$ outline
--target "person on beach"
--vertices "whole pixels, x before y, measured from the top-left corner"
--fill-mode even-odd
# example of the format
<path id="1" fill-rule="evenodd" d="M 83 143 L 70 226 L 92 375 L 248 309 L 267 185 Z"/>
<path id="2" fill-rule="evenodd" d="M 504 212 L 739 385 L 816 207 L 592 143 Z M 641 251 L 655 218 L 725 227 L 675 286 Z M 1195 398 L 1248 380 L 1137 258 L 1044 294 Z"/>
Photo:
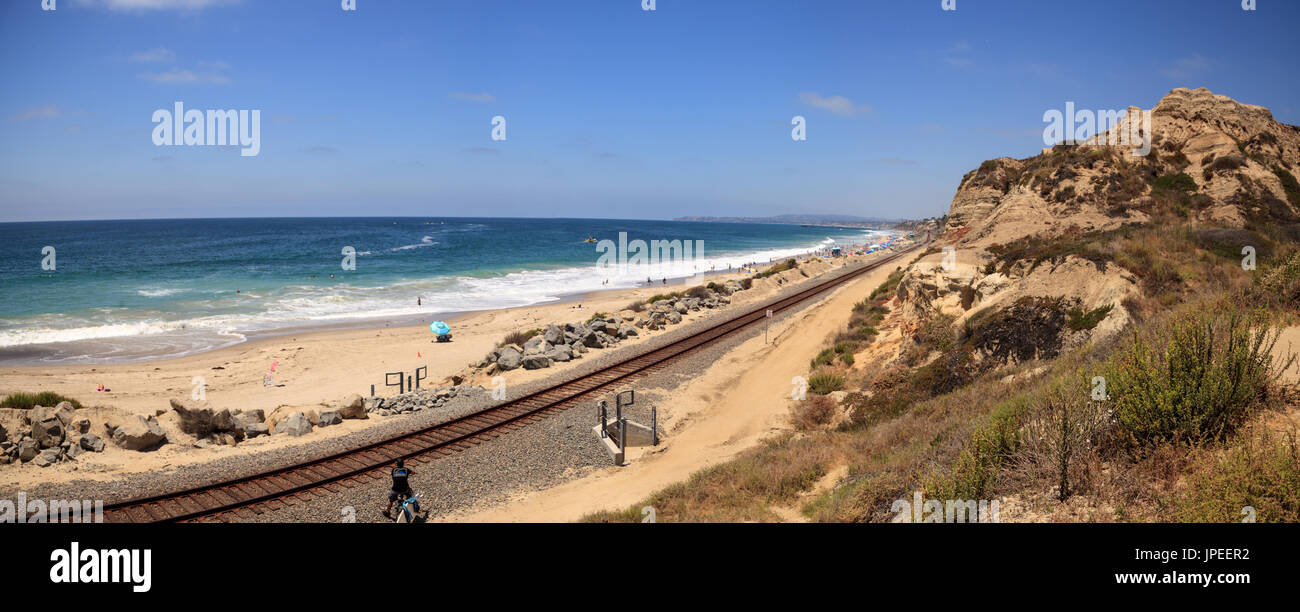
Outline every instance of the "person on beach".
<path id="1" fill-rule="evenodd" d="M 417 297 L 417 306 L 422 306 L 422 297 L 418 296 Z"/>
<path id="2" fill-rule="evenodd" d="M 405 467 L 403 458 L 396 459 L 395 466 L 391 469 L 392 486 L 388 496 L 388 505 L 383 514 L 387 518 L 392 519 L 391 511 L 394 502 L 400 499 L 404 499 L 413 495 L 408 479 L 414 474 L 413 470 Z"/>

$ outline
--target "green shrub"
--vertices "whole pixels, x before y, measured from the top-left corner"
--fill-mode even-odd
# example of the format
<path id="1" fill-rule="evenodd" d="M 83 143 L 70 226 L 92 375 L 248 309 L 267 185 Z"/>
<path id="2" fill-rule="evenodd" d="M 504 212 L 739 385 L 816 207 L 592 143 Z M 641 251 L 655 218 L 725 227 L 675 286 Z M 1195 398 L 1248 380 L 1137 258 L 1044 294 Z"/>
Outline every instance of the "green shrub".
<path id="1" fill-rule="evenodd" d="M 778 273 L 797 268 L 798 265 L 796 259 L 788 259 L 783 262 L 776 264 L 761 272 L 754 274 L 751 278 L 759 279 L 768 277 Z"/>
<path id="2" fill-rule="evenodd" d="M 1190 194 L 1197 191 L 1198 187 L 1194 179 L 1185 173 L 1180 172 L 1176 174 L 1168 174 L 1160 176 L 1152 181 L 1152 186 L 1155 190 Z"/>
<path id="3" fill-rule="evenodd" d="M 1191 477 L 1187 492 L 1178 501 L 1177 518 L 1183 522 L 1239 522 L 1248 517 L 1243 509 L 1248 506 L 1254 509 L 1255 522 L 1300 523 L 1300 451 L 1293 436 L 1282 442 L 1268 437 L 1247 440 L 1216 459 L 1209 468 L 1196 473 Z"/>
<path id="4" fill-rule="evenodd" d="M 532 329 L 525 331 L 517 331 L 511 332 L 504 337 L 497 345 L 499 347 L 511 344 L 522 346 L 531 338 L 541 333 L 542 329 Z"/>
<path id="5" fill-rule="evenodd" d="M 808 386 L 809 390 L 818 395 L 825 395 L 842 389 L 846 379 L 842 376 L 830 373 L 823 373 L 811 376 L 808 380 Z"/>
<path id="6" fill-rule="evenodd" d="M 891 297 L 902 279 L 903 273 L 901 269 L 897 269 L 889 275 L 885 281 L 870 294 L 868 300 L 876 300 L 877 297 Z"/>
<path id="7" fill-rule="evenodd" d="M 1218 158 L 1208 165 L 1203 168 L 1203 178 L 1207 181 L 1216 173 L 1231 171 L 1242 167 L 1247 164 L 1246 158 L 1242 155 L 1228 155 Z"/>
<path id="8" fill-rule="evenodd" d="M 833 348 L 826 348 L 810 361 L 810 369 L 815 369 L 820 366 L 825 365 L 830 365 L 834 361 L 836 354 Z"/>
<path id="9" fill-rule="evenodd" d="M 1255 278 L 1255 282 L 1250 291 L 1253 299 L 1260 303 L 1274 308 L 1295 310 L 1300 307 L 1300 251 L 1280 264 L 1269 268 Z"/>
<path id="10" fill-rule="evenodd" d="M 1280 180 L 1288 200 L 1295 207 L 1300 208 L 1300 182 L 1288 171 L 1279 166 L 1273 166 L 1273 172 Z"/>
<path id="11" fill-rule="evenodd" d="M 647 304 L 652 304 L 658 301 L 674 299 L 684 297 L 684 294 L 680 292 L 672 292 L 664 294 L 657 294 L 645 300 Z"/>
<path id="12" fill-rule="evenodd" d="M 24 409 L 30 409 L 36 406 L 52 407 L 64 401 L 71 403 L 75 409 L 82 409 L 82 405 L 78 400 L 48 391 L 33 394 L 18 392 L 10 394 L 0 401 L 0 407 Z"/>
<path id="13" fill-rule="evenodd" d="M 686 292 L 686 296 L 689 297 L 699 299 L 704 299 L 708 297 L 710 287 L 702 286 L 698 286 L 690 289 Z M 714 283 L 710 283 L 710 285 L 715 285 Z"/>
<path id="14" fill-rule="evenodd" d="M 1017 448 L 1019 441 L 1019 417 L 1026 410 L 1022 401 L 999 404 L 990 414 L 988 421 L 972 433 L 951 471 L 946 474 L 932 473 L 924 479 L 923 488 L 930 499 L 953 500 L 986 499 L 996 481 L 1002 462 Z"/>
<path id="15" fill-rule="evenodd" d="M 1195 231 L 1193 235 L 1198 245 L 1203 249 L 1227 259 L 1241 260 L 1243 246 L 1252 246 L 1256 248 L 1257 256 L 1261 258 L 1266 258 L 1273 252 L 1269 245 L 1260 234 L 1244 229 L 1216 228 Z"/>
<path id="16" fill-rule="evenodd" d="M 1085 233 L 1078 231 L 1070 232 L 1057 237 L 1037 235 L 1024 237 L 1008 243 L 990 246 L 986 250 L 996 258 L 993 263 L 986 265 L 985 269 L 999 269 L 1005 274 L 1011 265 L 1019 261 L 1030 261 L 1029 273 L 1045 262 L 1059 263 L 1067 257 L 1072 255 L 1091 261 L 1102 271 L 1106 271 L 1108 265 L 1113 259 L 1113 254 L 1098 248 L 1098 244 L 1106 241 L 1125 230 L 1113 230 L 1106 232 L 1093 232 Z"/>
<path id="17" fill-rule="evenodd" d="M 1280 333 L 1229 308 L 1229 314 L 1220 316 L 1200 312 L 1180 316 L 1151 338 L 1136 335 L 1130 345 L 1111 361 L 1106 378 L 1114 404 L 1114 416 L 1130 446 L 1148 446 L 1169 442 L 1194 444 L 1222 440 L 1242 422 L 1276 377 L 1291 364 L 1289 360 L 1279 367 L 1270 355 Z"/>
<path id="18" fill-rule="evenodd" d="M 1069 328 L 1076 331 L 1093 329 L 1103 320 L 1108 316 L 1109 312 L 1113 309 L 1113 305 L 1106 305 L 1086 312 L 1082 308 L 1078 307 L 1070 309 L 1067 313 L 1067 319 L 1066 323 Z"/>

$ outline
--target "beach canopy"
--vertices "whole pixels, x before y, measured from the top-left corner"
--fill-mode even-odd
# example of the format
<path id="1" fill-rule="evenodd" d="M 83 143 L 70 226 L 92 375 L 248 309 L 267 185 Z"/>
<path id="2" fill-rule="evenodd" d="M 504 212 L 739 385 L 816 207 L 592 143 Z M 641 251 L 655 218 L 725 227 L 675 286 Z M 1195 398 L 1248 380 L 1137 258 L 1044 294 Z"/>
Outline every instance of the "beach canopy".
<path id="1" fill-rule="evenodd" d="M 442 336 L 450 333 L 450 327 L 442 321 L 435 321 L 430 324 L 430 329 L 435 335 Z"/>

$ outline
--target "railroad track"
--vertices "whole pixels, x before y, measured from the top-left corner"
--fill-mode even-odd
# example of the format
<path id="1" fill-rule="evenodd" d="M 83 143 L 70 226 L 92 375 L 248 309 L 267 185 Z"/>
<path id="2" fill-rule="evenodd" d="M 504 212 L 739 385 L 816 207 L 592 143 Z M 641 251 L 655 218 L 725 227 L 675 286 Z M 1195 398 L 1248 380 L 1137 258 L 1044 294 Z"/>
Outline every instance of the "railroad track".
<path id="1" fill-rule="evenodd" d="M 339 453 L 235 479 L 157 495 L 107 504 L 104 508 L 104 522 L 128 522 L 236 521 L 310 499 L 318 488 L 335 492 L 364 481 L 387 478 L 387 468 L 400 456 L 416 466 L 461 451 L 537 421 L 552 412 L 570 407 L 609 389 L 614 384 L 662 366 L 764 319 L 768 310 L 779 313 L 901 257 L 922 245 L 917 245 L 895 255 L 839 275 L 785 297 L 774 298 L 721 321 L 697 334 L 633 355 L 606 368 L 556 384 L 469 415 Z"/>

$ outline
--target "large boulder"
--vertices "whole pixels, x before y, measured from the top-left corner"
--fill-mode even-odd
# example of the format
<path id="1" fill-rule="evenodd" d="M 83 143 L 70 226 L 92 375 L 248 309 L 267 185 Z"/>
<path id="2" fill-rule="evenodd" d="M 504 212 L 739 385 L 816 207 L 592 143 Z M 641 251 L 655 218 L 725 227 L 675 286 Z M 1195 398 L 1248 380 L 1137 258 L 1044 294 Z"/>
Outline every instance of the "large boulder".
<path id="1" fill-rule="evenodd" d="M 32 424 L 32 431 L 31 435 L 41 448 L 53 448 L 62 445 L 66 434 L 66 428 L 64 424 L 52 410 L 48 410 L 39 414 L 34 414 Z"/>
<path id="2" fill-rule="evenodd" d="M 581 341 L 583 345 L 589 348 L 604 348 L 604 344 L 601 339 L 604 334 L 601 332 L 592 331 L 584 336 Z"/>
<path id="3" fill-rule="evenodd" d="M 94 452 L 103 452 L 105 445 L 102 439 L 92 433 L 83 433 L 80 437 L 78 446 L 84 450 Z"/>
<path id="4" fill-rule="evenodd" d="M 249 439 L 263 435 L 269 435 L 270 429 L 263 421 L 263 411 L 260 409 L 244 411 L 234 416 L 235 427 L 234 433 L 238 436 Z"/>
<path id="5" fill-rule="evenodd" d="M 297 413 L 301 412 L 301 410 L 292 406 L 283 405 L 274 409 L 265 417 L 264 421 L 269 430 L 274 433 L 277 429 L 278 424 L 282 421 Z"/>
<path id="6" fill-rule="evenodd" d="M 533 354 L 525 356 L 522 360 L 522 364 L 525 369 L 532 370 L 551 367 L 551 359 L 543 354 Z"/>
<path id="7" fill-rule="evenodd" d="M 367 419 L 367 413 L 364 401 L 359 394 L 354 394 L 344 399 L 338 410 L 340 417 L 344 419 Z"/>
<path id="8" fill-rule="evenodd" d="M 106 424 L 106 428 L 111 428 L 111 438 L 116 445 L 126 450 L 139 451 L 151 450 L 166 442 L 166 435 L 157 422 L 156 418 L 151 416 L 147 418 L 137 415 L 134 415 Z"/>
<path id="9" fill-rule="evenodd" d="M 218 412 L 214 412 L 212 419 L 212 425 L 214 430 L 218 432 L 234 432 L 237 428 L 234 416 L 229 409 L 223 409 Z"/>
<path id="10" fill-rule="evenodd" d="M 19 442 L 17 446 L 17 455 L 22 462 L 32 461 L 40 452 L 39 445 L 33 440 L 27 439 Z"/>
<path id="11" fill-rule="evenodd" d="M 567 345 L 562 344 L 557 345 L 545 354 L 546 357 L 555 362 L 567 362 L 573 359 L 572 349 Z"/>
<path id="12" fill-rule="evenodd" d="M 334 410 L 328 410 L 320 413 L 318 417 L 318 425 L 322 427 L 340 424 L 343 419 L 338 411 Z"/>
<path id="13" fill-rule="evenodd" d="M 54 413 L 63 424 L 65 428 L 70 427 L 76 418 L 75 409 L 71 403 L 67 401 L 62 401 L 54 407 Z"/>
<path id="14" fill-rule="evenodd" d="M 274 429 L 274 434 L 279 434 L 283 433 L 296 437 L 308 434 L 313 430 L 313 426 L 307 418 L 302 412 L 295 412 L 289 417 L 278 422 Z"/>
<path id="15" fill-rule="evenodd" d="M 639 335 L 635 326 L 624 323 L 620 326 L 617 333 L 619 338 L 623 339 Z"/>
<path id="16" fill-rule="evenodd" d="M 552 348 L 551 342 L 550 344 L 542 335 L 531 337 L 524 345 L 524 355 L 544 354 Z"/>
<path id="17" fill-rule="evenodd" d="M 26 411 L 24 418 L 28 424 L 33 424 L 39 421 L 46 420 L 52 417 L 57 418 L 54 408 L 37 405 Z"/>
<path id="18" fill-rule="evenodd" d="M 183 432 L 198 436 L 205 436 L 217 431 L 213 421 L 214 414 L 213 409 L 204 402 L 178 399 L 170 399 L 171 408 L 179 415 L 180 428 Z"/>
<path id="19" fill-rule="evenodd" d="M 49 448 L 42 451 L 34 458 L 32 462 L 39 467 L 46 467 L 59 461 L 63 453 L 62 448 Z"/>
<path id="20" fill-rule="evenodd" d="M 550 324 L 543 334 L 543 338 L 546 343 L 554 345 L 563 343 L 564 337 L 564 330 L 554 324 Z"/>
<path id="21" fill-rule="evenodd" d="M 502 370 L 514 370 L 522 365 L 523 356 L 522 351 L 515 350 L 513 346 L 502 347 L 500 355 L 497 361 L 497 366 Z"/>

